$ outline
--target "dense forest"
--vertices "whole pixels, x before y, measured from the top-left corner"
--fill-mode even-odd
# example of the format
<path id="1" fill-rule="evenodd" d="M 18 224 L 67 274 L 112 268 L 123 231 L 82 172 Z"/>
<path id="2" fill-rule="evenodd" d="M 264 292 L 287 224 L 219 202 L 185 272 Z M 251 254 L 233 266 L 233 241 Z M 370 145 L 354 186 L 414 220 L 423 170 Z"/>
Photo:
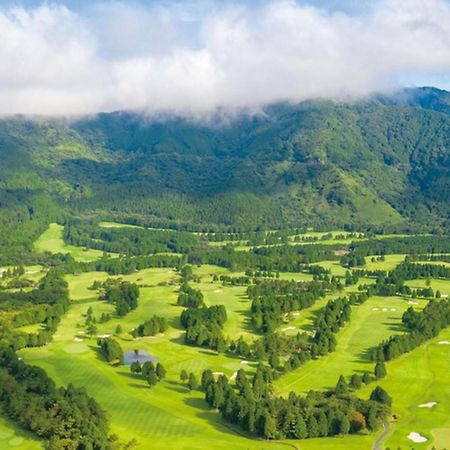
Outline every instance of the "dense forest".
<path id="1" fill-rule="evenodd" d="M 237 116 L 231 121 L 202 124 L 174 118 L 161 121 L 144 119 L 132 113 L 103 114 L 73 122 L 17 117 L 0 120 L 0 245 L 7 243 L 10 256 L 31 249 L 31 243 L 50 221 L 87 217 L 121 220 L 139 225 L 204 231 L 256 231 L 261 228 L 314 227 L 344 227 L 349 230 L 448 230 L 450 196 L 448 150 L 450 122 L 448 93 L 430 88 L 405 91 L 400 96 L 378 97 L 355 103 L 337 103 L 329 101 L 308 101 L 295 105 L 278 104 L 267 108 L 263 116 Z M 67 239 L 80 243 L 96 238 L 87 228 L 82 236 L 67 228 Z M 193 237 L 169 244 L 170 251 L 191 245 Z M 144 243 L 148 248 L 159 249 L 161 242 Z M 104 231 L 105 235 L 126 232 Z M 119 248 L 102 244 L 102 248 Z"/>

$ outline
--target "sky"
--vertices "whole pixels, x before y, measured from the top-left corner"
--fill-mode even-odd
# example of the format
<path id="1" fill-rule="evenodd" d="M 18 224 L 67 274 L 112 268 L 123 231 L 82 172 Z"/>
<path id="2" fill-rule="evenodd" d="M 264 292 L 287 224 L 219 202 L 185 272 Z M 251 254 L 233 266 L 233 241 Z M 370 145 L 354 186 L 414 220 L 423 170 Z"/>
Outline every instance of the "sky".
<path id="1" fill-rule="evenodd" d="M 161 0 L 109 1 L 87 0 L 0 0 L 0 115 L 23 114 L 62 116 L 76 116 L 116 110 L 135 110 L 150 114 L 172 114 L 201 117 L 219 111 L 258 111 L 268 104 L 282 101 L 295 103 L 310 98 L 356 99 L 365 97 L 375 92 L 391 92 L 403 86 L 431 85 L 450 90 L 450 0 L 255 0 L 237 1 L 193 0 L 181 1 Z"/>

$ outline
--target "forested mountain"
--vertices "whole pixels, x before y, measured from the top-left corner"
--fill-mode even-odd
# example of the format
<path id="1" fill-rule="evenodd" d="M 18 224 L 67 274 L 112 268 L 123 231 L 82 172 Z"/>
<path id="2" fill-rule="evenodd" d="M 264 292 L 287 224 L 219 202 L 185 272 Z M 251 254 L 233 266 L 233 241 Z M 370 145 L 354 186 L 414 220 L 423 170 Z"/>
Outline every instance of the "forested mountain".
<path id="1" fill-rule="evenodd" d="M 150 118 L 127 112 L 103 114 L 74 121 L 19 117 L 0 119 L 0 217 L 3 236 L 19 223 L 21 232 L 17 234 L 17 246 L 26 243 L 49 221 L 74 215 L 145 221 L 162 226 L 200 225 L 204 227 L 225 226 L 248 228 L 298 226 L 390 226 L 398 228 L 418 227 L 424 230 L 448 228 L 450 208 L 450 93 L 431 88 L 405 90 L 393 96 L 378 96 L 358 102 L 342 103 L 325 100 L 306 101 L 296 105 L 272 105 L 259 115 L 243 115 L 201 123 L 178 118 Z"/>

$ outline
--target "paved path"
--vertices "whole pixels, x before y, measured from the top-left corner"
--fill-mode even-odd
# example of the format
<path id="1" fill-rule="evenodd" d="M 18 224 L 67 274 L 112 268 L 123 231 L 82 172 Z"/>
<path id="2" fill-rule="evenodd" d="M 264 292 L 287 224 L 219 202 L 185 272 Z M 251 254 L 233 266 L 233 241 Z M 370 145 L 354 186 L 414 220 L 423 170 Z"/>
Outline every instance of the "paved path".
<path id="1" fill-rule="evenodd" d="M 373 447 L 373 450 L 381 450 L 380 443 L 381 445 L 381 442 L 388 432 L 389 432 L 390 424 L 389 422 L 385 422 L 383 425 L 383 431 L 379 437 L 377 439 Z"/>

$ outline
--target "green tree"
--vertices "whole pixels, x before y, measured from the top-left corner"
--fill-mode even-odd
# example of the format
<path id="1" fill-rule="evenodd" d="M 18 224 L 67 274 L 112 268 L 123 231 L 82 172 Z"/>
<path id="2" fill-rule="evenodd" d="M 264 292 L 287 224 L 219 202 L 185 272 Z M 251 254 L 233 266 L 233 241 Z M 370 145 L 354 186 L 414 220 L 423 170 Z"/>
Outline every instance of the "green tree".
<path id="1" fill-rule="evenodd" d="M 295 427 L 295 437 L 298 439 L 303 439 L 307 437 L 307 431 L 306 424 L 302 415 L 299 414 L 297 417 Z"/>
<path id="2" fill-rule="evenodd" d="M 382 388 L 380 386 L 376 386 L 376 387 L 372 392 L 370 396 L 370 400 L 373 400 L 386 405 L 391 406 L 392 404 L 392 399 L 386 391 Z"/>
<path id="3" fill-rule="evenodd" d="M 180 374 L 180 379 L 183 383 L 187 381 L 188 379 L 188 375 L 186 370 L 184 369 L 183 368 Z"/>
<path id="4" fill-rule="evenodd" d="M 368 384 L 372 381 L 371 378 L 370 373 L 367 371 L 366 370 L 363 374 L 362 379 L 363 383 L 367 385 Z"/>
<path id="5" fill-rule="evenodd" d="M 362 380 L 360 376 L 356 374 L 353 374 L 350 379 L 350 386 L 353 390 L 357 390 L 361 388 L 362 382 Z"/>
<path id="6" fill-rule="evenodd" d="M 336 385 L 335 391 L 336 395 L 344 395 L 348 393 L 348 387 L 344 377 L 341 375 Z"/>
<path id="7" fill-rule="evenodd" d="M 386 371 L 386 367 L 384 362 L 382 361 L 378 361 L 375 366 L 374 373 L 376 379 L 381 379 L 385 377 L 387 372 Z"/>
<path id="8" fill-rule="evenodd" d="M 194 374 L 191 372 L 189 375 L 188 381 L 187 385 L 190 391 L 191 391 L 197 388 L 198 387 L 198 383 L 196 378 Z"/>
<path id="9" fill-rule="evenodd" d="M 350 422 L 347 416 L 343 415 L 343 416 L 339 421 L 339 434 L 340 434 L 344 435 L 349 433 L 350 427 Z"/>
<path id="10" fill-rule="evenodd" d="M 263 437 L 266 439 L 275 439 L 277 436 L 276 422 L 275 420 L 270 414 L 266 413 L 263 419 L 264 423 L 263 430 Z"/>
<path id="11" fill-rule="evenodd" d="M 146 379 L 150 387 L 155 386 L 158 382 L 158 378 L 156 374 L 155 370 L 151 370 L 147 375 Z"/>
<path id="12" fill-rule="evenodd" d="M 156 374 L 159 380 L 162 380 L 166 375 L 166 371 L 163 365 L 159 362 L 158 362 L 156 366 Z"/>

